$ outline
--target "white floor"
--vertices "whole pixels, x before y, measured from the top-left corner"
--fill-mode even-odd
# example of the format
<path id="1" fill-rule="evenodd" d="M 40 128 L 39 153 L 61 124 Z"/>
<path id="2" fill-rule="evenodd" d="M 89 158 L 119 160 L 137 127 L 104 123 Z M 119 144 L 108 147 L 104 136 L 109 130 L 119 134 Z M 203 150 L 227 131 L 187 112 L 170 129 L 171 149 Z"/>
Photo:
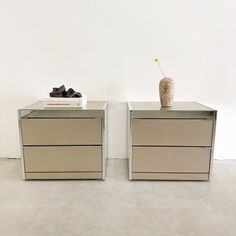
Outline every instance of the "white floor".
<path id="1" fill-rule="evenodd" d="M 142 236 L 176 236 L 236 236 L 236 160 L 214 161 L 213 177 L 211 182 L 131 181 L 127 181 L 127 159 L 109 159 L 107 180 L 103 181 L 25 181 L 21 180 L 21 171 L 20 160 L 0 159 L 0 236 L 54 235 L 105 236 L 127 235 Z"/>

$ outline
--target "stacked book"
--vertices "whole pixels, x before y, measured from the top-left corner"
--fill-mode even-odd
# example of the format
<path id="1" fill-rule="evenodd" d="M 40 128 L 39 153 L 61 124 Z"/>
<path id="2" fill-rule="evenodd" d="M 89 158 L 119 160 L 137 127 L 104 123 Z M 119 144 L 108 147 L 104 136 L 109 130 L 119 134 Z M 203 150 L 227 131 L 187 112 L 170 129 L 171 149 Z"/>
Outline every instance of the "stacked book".
<path id="1" fill-rule="evenodd" d="M 43 100 L 44 106 L 45 107 L 82 107 L 86 106 L 87 102 L 87 96 L 83 95 L 82 97 L 76 98 L 77 97 L 73 98 L 55 97 L 46 98 Z"/>

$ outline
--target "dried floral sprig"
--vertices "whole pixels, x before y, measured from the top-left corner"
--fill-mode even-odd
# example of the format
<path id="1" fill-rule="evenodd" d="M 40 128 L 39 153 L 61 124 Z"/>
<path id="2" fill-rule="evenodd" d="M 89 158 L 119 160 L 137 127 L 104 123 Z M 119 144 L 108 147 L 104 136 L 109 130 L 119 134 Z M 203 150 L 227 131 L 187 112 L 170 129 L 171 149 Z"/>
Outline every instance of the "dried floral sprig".
<path id="1" fill-rule="evenodd" d="M 165 73 L 164 73 L 160 64 L 158 58 L 155 58 L 155 62 L 157 63 L 160 70 L 163 76 L 166 77 Z"/>

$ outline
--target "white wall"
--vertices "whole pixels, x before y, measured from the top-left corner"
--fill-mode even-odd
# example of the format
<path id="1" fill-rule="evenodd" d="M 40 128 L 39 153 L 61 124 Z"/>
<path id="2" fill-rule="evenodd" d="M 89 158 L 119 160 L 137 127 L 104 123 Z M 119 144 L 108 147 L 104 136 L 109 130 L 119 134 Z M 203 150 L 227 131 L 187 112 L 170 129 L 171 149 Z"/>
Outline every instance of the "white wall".
<path id="1" fill-rule="evenodd" d="M 126 101 L 131 100 L 158 100 L 158 85 L 161 75 L 154 61 L 155 56 L 159 57 L 167 74 L 175 79 L 176 87 L 175 100 L 196 100 L 218 109 L 218 117 L 215 158 L 236 158 L 235 138 L 236 128 L 236 111 L 234 94 L 236 86 L 236 63 L 235 56 L 236 49 L 235 4 L 233 0 L 112 0 L 43 0 L 39 1 L 25 0 L 0 0 L 0 103 L 1 107 L 0 124 L 0 157 L 19 157 L 19 148 L 16 109 L 34 101 L 40 97 L 45 97 L 53 86 L 65 85 L 79 90 L 88 95 L 89 99 L 109 100 L 109 157 L 126 157 L 126 114 Z"/>

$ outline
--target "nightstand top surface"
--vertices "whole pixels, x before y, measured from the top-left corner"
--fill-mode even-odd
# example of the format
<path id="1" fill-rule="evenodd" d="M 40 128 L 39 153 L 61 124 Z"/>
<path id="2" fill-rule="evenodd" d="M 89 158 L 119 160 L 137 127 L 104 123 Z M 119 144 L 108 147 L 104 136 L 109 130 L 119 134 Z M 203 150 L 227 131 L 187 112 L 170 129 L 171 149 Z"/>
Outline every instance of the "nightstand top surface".
<path id="1" fill-rule="evenodd" d="M 173 106 L 171 107 L 161 107 L 160 102 L 128 102 L 129 109 L 132 111 L 216 111 L 213 109 L 208 107 L 201 104 L 197 102 L 173 102 Z"/>
<path id="2" fill-rule="evenodd" d="M 105 110 L 106 108 L 107 103 L 104 101 L 88 101 L 86 105 L 87 106 L 81 107 L 44 107 L 44 105 L 43 101 L 38 101 L 21 109 L 19 110 L 42 110 L 40 111 L 46 110 L 44 111 L 53 110 Z"/>

